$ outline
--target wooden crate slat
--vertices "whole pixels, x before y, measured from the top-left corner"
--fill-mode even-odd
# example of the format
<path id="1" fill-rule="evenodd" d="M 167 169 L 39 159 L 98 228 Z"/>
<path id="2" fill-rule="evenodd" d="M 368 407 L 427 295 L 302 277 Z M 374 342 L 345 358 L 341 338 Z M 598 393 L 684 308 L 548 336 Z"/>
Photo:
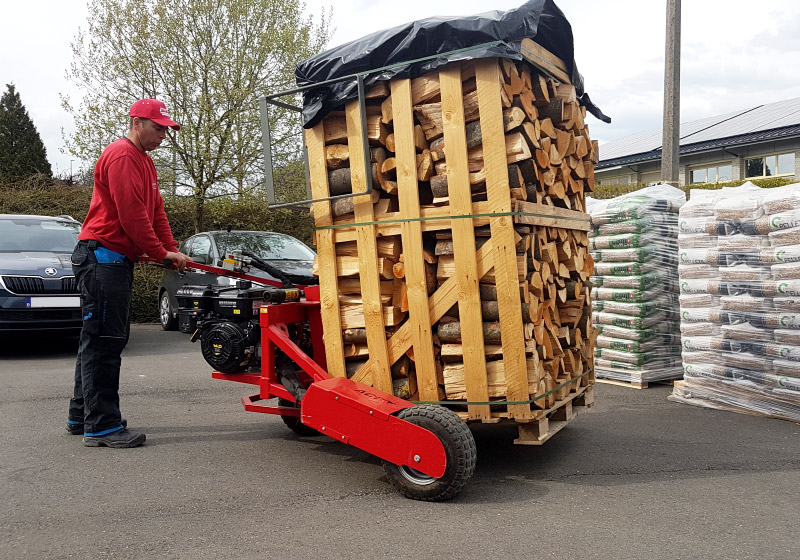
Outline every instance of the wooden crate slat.
<path id="1" fill-rule="evenodd" d="M 522 40 L 521 45 L 521 53 L 526 60 L 538 68 L 544 71 L 565 84 L 571 84 L 571 78 L 568 73 L 565 63 L 559 58 L 549 51 L 528 38 Z"/>
<path id="2" fill-rule="evenodd" d="M 376 389 L 392 394 L 392 381 L 386 346 L 384 323 L 380 294 L 380 277 L 377 266 L 378 264 L 375 226 L 371 225 L 361 225 L 356 227 L 362 297 L 365 302 L 363 308 L 369 353 L 376 362 L 377 367 L 373 369 L 372 384 Z M 352 188 L 354 193 L 367 191 L 366 170 L 363 159 L 360 155 L 364 153 L 360 107 L 358 101 L 351 101 L 346 106 L 346 120 L 349 151 L 355 156 L 350 160 Z M 354 197 L 354 210 L 356 222 L 372 222 L 374 218 L 372 201 L 369 196 Z"/>
<path id="3" fill-rule="evenodd" d="M 524 401 L 529 399 L 525 345 L 523 335 L 521 305 L 513 220 L 509 215 L 490 218 L 491 237 L 493 242 L 495 278 L 501 333 L 505 379 L 508 390 L 507 399 L 514 401 Z M 497 59 L 480 61 L 476 68 L 477 87 L 488 201 L 492 213 L 507 213 L 511 211 L 511 201 L 506 156 L 506 150 L 500 90 L 502 80 Z M 515 418 L 531 418 L 531 405 L 508 405 L 509 413 Z"/>
<path id="4" fill-rule="evenodd" d="M 591 227 L 588 215 L 582 212 L 536 203 L 521 201 L 516 201 L 514 211 L 535 215 L 529 216 L 514 216 L 514 222 L 521 224 L 545 226 L 589 231 Z M 421 208 L 421 215 L 422 219 L 421 226 L 423 232 L 447 230 L 452 228 L 452 220 L 448 219 L 450 212 L 447 206 L 432 208 Z M 378 235 L 383 236 L 401 235 L 402 224 L 397 221 L 403 218 L 402 212 L 392 212 L 376 218 Z M 336 243 L 355 241 L 357 234 L 355 229 L 347 226 L 355 223 L 352 218 L 347 218 L 333 221 L 338 227 L 334 229 L 334 239 Z M 471 215 L 480 216 L 472 219 L 473 227 L 489 224 L 490 203 L 486 201 L 472 203 Z"/>
<path id="5" fill-rule="evenodd" d="M 458 302 L 462 328 L 462 346 L 464 354 L 465 378 L 468 401 L 488 402 L 488 388 L 481 313 L 474 228 L 471 221 L 458 219 L 452 222 L 453 244 L 460 297 Z M 471 211 L 471 196 L 464 116 L 463 92 L 460 65 L 455 64 L 440 71 L 440 80 L 442 117 L 447 159 L 447 177 L 450 194 L 450 215 L 468 215 Z M 489 405 L 471 405 L 467 408 L 471 418 L 486 419 L 491 417 Z"/>
<path id="6" fill-rule="evenodd" d="M 450 220 L 450 212 L 447 206 L 431 208 L 421 208 L 421 215 L 422 219 L 421 226 L 423 232 L 447 230 L 452 229 L 452 220 Z M 402 235 L 402 224 L 399 220 L 404 218 L 401 212 L 391 212 L 375 218 L 378 235 L 384 236 Z M 355 223 L 352 218 L 334 221 L 337 226 L 334 230 L 334 238 L 337 243 L 356 240 L 356 229 L 347 226 Z M 489 217 L 485 215 L 488 211 L 489 207 L 487 202 L 473 202 L 471 215 L 483 215 L 472 219 L 473 227 L 489 224 Z"/>
<path id="7" fill-rule="evenodd" d="M 532 225 L 554 227 L 574 230 L 587 231 L 591 231 L 591 222 L 588 214 L 582 212 L 541 204 L 517 200 L 515 206 L 515 212 L 519 212 L 527 214 L 534 214 L 531 216 L 524 215 L 515 217 L 516 223 Z"/>
<path id="8" fill-rule="evenodd" d="M 306 143 L 309 156 L 309 176 L 313 198 L 325 198 L 329 196 L 328 176 L 325 162 L 324 123 L 321 122 L 306 132 Z M 341 333 L 341 324 L 338 294 L 338 279 L 335 267 L 323 267 L 319 270 L 320 286 L 321 316 L 324 332 L 333 333 Z M 346 373 L 345 368 L 343 343 L 340 336 L 330 336 L 325 339 L 325 354 L 327 371 L 334 377 L 344 377 Z M 317 253 L 321 262 L 335 262 L 334 232 L 328 228 L 316 231 Z M 330 201 L 314 202 L 311 209 L 317 228 L 332 225 Z"/>
<path id="9" fill-rule="evenodd" d="M 401 224 L 402 245 L 405 257 L 404 265 L 409 311 L 407 323 L 411 329 L 416 369 L 416 378 L 420 399 L 430 401 L 438 400 L 438 386 L 433 344 L 423 251 L 421 221 L 410 221 Z M 396 149 L 398 195 L 400 214 L 413 220 L 421 216 L 419 198 L 411 89 L 411 80 L 404 79 L 391 81 L 391 93 Z"/>
<path id="10" fill-rule="evenodd" d="M 448 310 L 458 302 L 459 293 L 458 278 L 451 277 L 439 286 L 437 290 L 428 299 L 430 321 L 432 325 L 441 319 Z M 410 324 L 405 323 L 392 335 L 387 344 L 390 362 L 394 364 L 412 345 L 412 329 Z M 491 240 L 485 243 L 477 252 L 478 278 L 482 277 L 493 267 L 492 250 Z M 361 382 L 370 379 L 373 363 L 370 359 L 355 374 L 352 378 L 354 381 Z"/>

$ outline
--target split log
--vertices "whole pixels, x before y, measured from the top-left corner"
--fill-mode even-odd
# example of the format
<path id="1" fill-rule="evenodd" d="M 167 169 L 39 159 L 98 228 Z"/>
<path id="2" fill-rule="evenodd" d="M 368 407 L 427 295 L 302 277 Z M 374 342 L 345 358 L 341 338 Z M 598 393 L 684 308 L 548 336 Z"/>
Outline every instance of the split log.
<path id="1" fill-rule="evenodd" d="M 329 115 L 324 121 L 325 139 L 325 144 L 347 144 L 347 129 L 345 119 L 341 117 Z M 385 145 L 387 137 L 389 133 L 387 128 L 381 121 L 381 115 L 367 115 L 367 136 L 371 145 L 381 144 Z"/>
<path id="2" fill-rule="evenodd" d="M 347 329 L 342 331 L 342 338 L 344 342 L 354 344 L 367 344 L 366 328 L 359 328 L 357 329 Z"/>
<path id="3" fill-rule="evenodd" d="M 463 346 L 460 344 L 449 344 L 443 344 L 441 348 L 441 358 L 446 363 L 463 362 L 464 358 L 463 353 Z M 489 359 L 501 359 L 503 356 L 503 349 L 501 345 L 492 345 L 484 344 L 484 355 Z"/>
<path id="4" fill-rule="evenodd" d="M 421 154 L 417 154 L 417 180 L 423 182 L 429 182 L 432 176 L 434 169 L 433 162 L 429 150 L 425 149 Z"/>
<path id="5" fill-rule="evenodd" d="M 354 199 L 360 195 L 344 198 L 331 201 L 331 212 L 333 217 L 337 217 L 354 212 Z M 377 190 L 373 190 L 370 196 L 372 204 L 376 203 L 380 197 L 380 192 Z M 359 196 L 363 198 L 364 194 Z"/>
<path id="6" fill-rule="evenodd" d="M 447 175 L 443 174 L 430 176 L 430 186 L 434 197 L 445 197 L 449 196 L 448 191 L 448 182 Z M 485 191 L 485 179 L 472 183 L 472 176 L 470 179 L 470 188 L 473 193 Z M 474 176 L 478 174 L 469 174 Z"/>
<path id="7" fill-rule="evenodd" d="M 330 192 L 332 196 L 343 194 L 352 193 L 351 169 L 348 166 L 343 168 L 335 169 L 328 173 L 328 179 Z M 373 188 L 379 188 L 390 194 L 396 193 L 397 189 L 396 181 L 390 180 L 385 177 L 381 169 L 381 164 L 375 163 L 372 164 L 372 184 Z"/>
<path id="8" fill-rule="evenodd" d="M 428 140 L 433 140 L 443 135 L 443 127 L 441 102 L 427 104 L 414 106 L 414 110 L 425 135 Z M 477 90 L 464 95 L 463 103 L 464 105 L 464 122 L 469 123 L 475 121 L 479 118 L 478 109 Z"/>
<path id="9" fill-rule="evenodd" d="M 439 324 L 437 331 L 438 338 L 443 343 L 461 343 L 461 329 L 460 322 L 456 321 L 450 322 L 443 322 Z M 499 323 L 495 322 L 491 323 L 483 323 L 482 327 L 484 340 L 484 344 L 501 344 L 500 327 Z"/>
<path id="10" fill-rule="evenodd" d="M 389 86 L 387 81 L 383 80 L 374 84 L 370 89 L 365 92 L 365 98 L 368 100 L 377 99 L 381 99 L 386 97 L 390 95 Z"/>
<path id="11" fill-rule="evenodd" d="M 349 163 L 349 147 L 345 144 L 334 144 L 326 147 L 326 163 L 329 170 L 337 169 L 346 165 Z"/>
<path id="12" fill-rule="evenodd" d="M 357 276 L 360 272 L 360 265 L 358 257 L 336 256 L 337 275 L 342 277 Z M 385 279 L 390 280 L 394 279 L 393 268 L 393 263 L 390 259 L 382 258 L 378 258 L 377 266 L 380 276 Z M 317 276 L 319 275 L 318 264 L 318 260 L 315 258 L 312 268 L 312 273 Z"/>
<path id="13" fill-rule="evenodd" d="M 430 185 L 432 193 L 436 197 L 445 197 L 449 196 L 447 174 L 439 174 L 430 177 Z M 473 175 L 476 179 L 483 176 L 483 173 L 470 174 L 471 192 L 475 193 L 485 191 L 485 180 L 473 183 Z M 518 178 L 521 169 L 516 165 L 508 165 L 509 175 L 509 184 L 520 182 Z"/>
<path id="14" fill-rule="evenodd" d="M 402 250 L 400 236 L 381 236 L 376 239 L 376 244 L 378 257 L 387 258 L 395 262 L 399 261 Z M 337 244 L 336 249 L 337 256 L 341 256 L 358 257 L 358 250 L 356 240 Z"/>
<path id="15" fill-rule="evenodd" d="M 465 377 L 465 369 L 463 363 L 454 363 L 445 365 L 444 372 L 444 382 L 447 398 L 453 400 L 459 400 L 467 398 Z M 506 397 L 508 393 L 508 389 L 504 373 L 504 361 L 490 361 L 486 363 L 488 393 L 490 398 Z M 539 392 L 539 383 L 541 379 L 541 374 L 538 357 L 533 357 L 526 360 L 527 378 L 528 383 L 527 392 L 530 396 Z"/>
<path id="16" fill-rule="evenodd" d="M 359 277 L 343 277 L 338 280 L 339 294 L 361 294 L 361 282 Z M 394 282 L 390 280 L 381 280 L 379 284 L 379 290 L 382 295 L 391 295 L 395 292 Z"/>

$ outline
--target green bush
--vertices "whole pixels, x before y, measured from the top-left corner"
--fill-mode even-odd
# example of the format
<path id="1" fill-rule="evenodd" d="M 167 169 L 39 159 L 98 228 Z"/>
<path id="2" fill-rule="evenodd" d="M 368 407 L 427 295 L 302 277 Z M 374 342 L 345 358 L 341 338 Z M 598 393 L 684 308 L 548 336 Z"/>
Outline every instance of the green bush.
<path id="1" fill-rule="evenodd" d="M 69 185 L 62 181 L 55 180 L 45 175 L 35 175 L 23 180 L 4 184 L 0 184 L 0 213 L 19 214 L 58 215 L 67 214 L 80 221 L 84 219 L 88 210 L 91 197 L 91 188 L 77 185 Z"/>
<path id="2" fill-rule="evenodd" d="M 138 323 L 150 323 L 159 321 L 158 296 L 158 285 L 163 272 L 161 268 L 151 265 L 138 265 L 134 267 L 134 282 L 131 303 L 131 322 Z"/>
<path id="3" fill-rule="evenodd" d="M 615 185 L 597 185 L 594 192 L 590 196 L 596 199 L 608 199 L 639 190 L 648 186 L 647 184 L 617 184 Z M 715 190 L 725 187 L 734 187 L 744 184 L 747 180 L 738 180 L 734 181 L 715 183 L 708 183 L 687 185 L 679 187 L 686 193 L 688 199 L 690 195 L 690 190 L 697 189 Z M 796 182 L 794 178 L 771 178 L 749 180 L 754 184 L 763 188 L 773 188 L 782 186 Z"/>
<path id="4" fill-rule="evenodd" d="M 228 198 L 219 198 L 205 204 L 205 222 L 207 230 L 222 229 L 272 231 L 289 234 L 312 246 L 313 236 L 313 222 L 307 210 L 268 210 L 266 199 L 258 196 L 247 196 L 234 201 Z M 76 185 L 69 185 L 45 176 L 35 176 L 24 180 L 0 185 L 0 213 L 16 214 L 69 215 L 80 221 L 85 219 L 91 199 L 91 187 Z M 130 320 L 134 322 L 158 322 L 157 288 L 162 273 L 161 268 L 139 265 L 135 268 Z M 170 222 L 174 238 L 179 242 L 194 234 L 194 206 L 191 197 L 165 197 L 165 209 Z"/>
<path id="5" fill-rule="evenodd" d="M 290 234 L 313 247 L 313 222 L 307 210 L 268 210 L 266 199 L 259 196 L 246 196 L 236 200 L 221 198 L 207 202 L 205 206 L 205 228 L 209 230 L 226 229 L 272 231 Z M 81 222 L 85 218 L 91 199 L 91 188 L 79 185 L 70 185 L 40 174 L 21 181 L 0 185 L 0 213 L 55 215 L 68 214 Z M 131 317 L 133 322 L 158 322 L 157 289 L 162 270 L 153 266 L 137 266 L 135 270 Z M 195 209 L 191 197 L 165 197 L 165 207 L 175 239 L 180 242 L 195 233 L 194 227 Z M 623 185 L 598 185 L 591 196 L 598 199 L 607 199 L 638 190 L 647 186 L 643 184 L 627 184 Z M 689 195 L 689 189 L 717 189 L 727 186 L 738 186 L 746 181 L 733 181 L 728 183 L 702 184 L 680 187 Z M 792 180 L 780 178 L 770 178 L 751 181 L 760 187 L 770 188 L 790 184 Z"/>

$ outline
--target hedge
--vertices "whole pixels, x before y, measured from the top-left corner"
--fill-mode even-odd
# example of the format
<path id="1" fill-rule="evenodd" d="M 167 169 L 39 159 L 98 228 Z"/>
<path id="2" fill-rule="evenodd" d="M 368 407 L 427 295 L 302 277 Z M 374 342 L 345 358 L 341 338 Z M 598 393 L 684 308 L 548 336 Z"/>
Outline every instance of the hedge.
<path id="1" fill-rule="evenodd" d="M 209 230 L 222 229 L 272 231 L 289 234 L 312 246 L 313 232 L 313 223 L 307 210 L 268 210 L 266 199 L 260 196 L 247 196 L 234 201 L 229 198 L 220 198 L 205 203 L 205 222 Z M 0 185 L 0 214 L 68 215 L 80 221 L 84 221 L 91 199 L 91 187 L 69 184 L 43 176 L 36 176 L 21 181 Z M 162 271 L 154 266 L 136 266 L 134 274 L 134 284 L 131 308 L 131 321 L 136 322 L 158 322 L 157 290 Z M 181 241 L 194 234 L 194 208 L 191 197 L 165 197 L 165 208 L 175 239 Z"/>
<path id="2" fill-rule="evenodd" d="M 725 187 L 732 187 L 739 186 L 748 181 L 763 188 L 772 188 L 786 185 L 796 182 L 793 178 L 767 178 L 761 179 L 739 180 L 735 181 L 686 185 L 679 187 L 689 197 L 690 190 L 695 189 L 715 190 Z M 617 184 L 615 185 L 596 185 L 594 193 L 590 195 L 596 199 L 608 199 L 639 190 L 648 186 L 647 184 Z"/>
<path id="3" fill-rule="evenodd" d="M 272 231 L 290 234 L 311 246 L 313 237 L 313 223 L 307 210 L 268 210 L 266 199 L 260 196 L 249 196 L 234 200 L 222 197 L 205 203 L 205 222 L 209 230 L 222 229 Z M 0 213 L 18 214 L 69 215 L 80 221 L 85 218 L 91 198 L 91 187 L 69 184 L 43 176 L 35 176 L 25 180 L 7 184 L 0 184 Z M 161 269 L 151 266 L 137 266 L 135 270 L 131 312 L 132 322 L 158 322 L 157 288 L 161 275 Z M 181 241 L 194 234 L 194 207 L 191 197 L 165 197 L 165 208 L 176 240 Z M 598 185 L 592 196 L 599 199 L 611 198 L 646 187 L 645 183 L 619 185 Z M 734 181 L 724 183 L 688 185 L 681 188 L 689 195 L 689 189 L 716 189 L 741 185 L 744 181 Z M 791 184 L 792 180 L 780 178 L 770 178 L 751 181 L 757 185 L 768 188 Z"/>

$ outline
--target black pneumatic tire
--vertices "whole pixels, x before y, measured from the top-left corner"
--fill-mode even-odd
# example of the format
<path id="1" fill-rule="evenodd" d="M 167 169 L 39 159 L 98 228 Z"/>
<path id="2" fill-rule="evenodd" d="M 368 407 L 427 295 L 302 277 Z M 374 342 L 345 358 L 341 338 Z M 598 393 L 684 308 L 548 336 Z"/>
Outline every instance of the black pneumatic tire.
<path id="1" fill-rule="evenodd" d="M 168 331 L 173 331 L 177 329 L 178 325 L 178 319 L 173 315 L 168 293 L 165 289 L 161 294 L 159 298 L 159 312 L 160 322 L 163 330 Z"/>
<path id="2" fill-rule="evenodd" d="M 317 431 L 302 423 L 299 417 L 285 416 L 280 416 L 286 426 L 298 435 L 303 437 L 310 436 L 317 436 L 322 435 Z M 297 404 L 289 400 L 285 399 L 279 398 L 278 403 L 279 406 L 297 408 Z"/>
<path id="3" fill-rule="evenodd" d="M 445 473 L 441 478 L 435 479 L 406 466 L 399 466 L 384 460 L 383 466 L 391 484 L 404 496 L 412 499 L 428 501 L 443 501 L 456 496 L 463 488 L 474 473 L 477 457 L 476 445 L 472 434 L 467 426 L 456 413 L 444 407 L 433 405 L 419 405 L 399 411 L 398 417 L 428 430 L 438 437 L 445 449 L 447 463 Z"/>

